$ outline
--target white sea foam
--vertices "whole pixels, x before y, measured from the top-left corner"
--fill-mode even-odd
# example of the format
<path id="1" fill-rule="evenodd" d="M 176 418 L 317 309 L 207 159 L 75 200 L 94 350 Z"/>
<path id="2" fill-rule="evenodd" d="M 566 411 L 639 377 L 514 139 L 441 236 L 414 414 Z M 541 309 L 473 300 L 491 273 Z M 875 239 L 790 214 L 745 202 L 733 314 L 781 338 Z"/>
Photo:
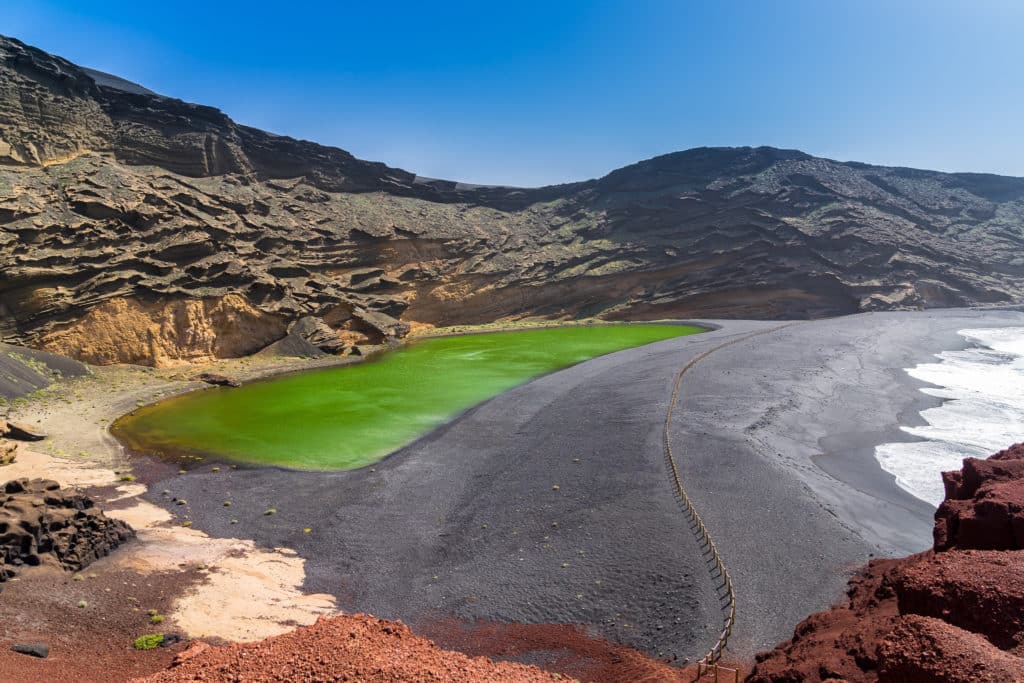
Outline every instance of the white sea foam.
<path id="1" fill-rule="evenodd" d="M 985 457 L 1014 443 L 1024 441 L 1024 327 L 996 329 L 962 329 L 958 333 L 974 344 L 970 348 L 936 354 L 940 362 L 921 364 L 907 371 L 911 376 L 937 386 L 921 389 L 924 393 L 944 399 L 943 405 L 921 412 L 926 426 L 900 428 L 924 441 L 881 444 L 874 452 L 882 468 L 894 475 L 898 485 L 922 500 L 938 506 L 944 495 L 939 472 L 959 468 L 962 460 L 966 456 Z"/>

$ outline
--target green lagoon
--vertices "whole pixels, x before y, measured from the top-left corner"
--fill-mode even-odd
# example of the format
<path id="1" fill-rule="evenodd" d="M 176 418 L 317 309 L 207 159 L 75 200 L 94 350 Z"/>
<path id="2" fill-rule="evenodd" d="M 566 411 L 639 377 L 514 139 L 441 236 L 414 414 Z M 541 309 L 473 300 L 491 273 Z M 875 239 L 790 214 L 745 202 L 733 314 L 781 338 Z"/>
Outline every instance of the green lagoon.
<path id="1" fill-rule="evenodd" d="M 620 325 L 566 327 L 422 339 L 356 364 L 287 375 L 246 384 L 239 389 L 213 388 L 182 395 L 136 411 L 115 423 L 113 432 L 137 452 L 168 456 L 199 455 L 209 458 L 306 469 L 353 469 L 369 465 L 477 404 L 534 377 L 611 352 L 702 331 L 699 327 L 667 324 L 626 324 Z"/>

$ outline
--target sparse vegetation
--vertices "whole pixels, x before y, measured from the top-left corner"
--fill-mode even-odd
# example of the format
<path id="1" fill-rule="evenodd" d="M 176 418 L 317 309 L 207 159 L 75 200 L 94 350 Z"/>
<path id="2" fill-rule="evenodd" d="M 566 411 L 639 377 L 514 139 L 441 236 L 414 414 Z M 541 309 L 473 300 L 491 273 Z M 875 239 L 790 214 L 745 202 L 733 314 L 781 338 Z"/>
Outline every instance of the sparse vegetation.
<path id="1" fill-rule="evenodd" d="M 163 643 L 165 636 L 161 633 L 157 634 L 147 634 L 137 637 L 133 643 L 134 648 L 138 650 L 151 650 L 157 648 Z"/>

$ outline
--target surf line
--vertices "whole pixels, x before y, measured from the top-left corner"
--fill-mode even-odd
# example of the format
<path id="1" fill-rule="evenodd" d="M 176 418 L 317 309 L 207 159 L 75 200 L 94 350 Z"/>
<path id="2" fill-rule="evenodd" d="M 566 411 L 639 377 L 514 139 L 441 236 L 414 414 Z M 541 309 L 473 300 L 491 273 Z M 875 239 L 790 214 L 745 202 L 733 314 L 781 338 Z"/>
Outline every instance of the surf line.
<path id="1" fill-rule="evenodd" d="M 682 380 L 688 371 L 712 354 L 727 347 L 792 326 L 798 323 L 788 323 L 753 333 L 725 342 L 699 354 L 682 367 L 675 377 L 672 394 L 667 409 L 663 433 L 665 455 L 671 471 L 676 492 L 690 519 L 690 526 L 701 547 L 711 577 L 722 581 L 721 585 L 716 585 L 716 592 L 721 603 L 721 608 L 725 615 L 722 629 L 715 644 L 697 664 L 699 678 L 719 661 L 731 635 L 736 619 L 736 601 L 731 577 L 711 536 L 682 484 L 671 442 L 672 417 L 679 397 Z"/>

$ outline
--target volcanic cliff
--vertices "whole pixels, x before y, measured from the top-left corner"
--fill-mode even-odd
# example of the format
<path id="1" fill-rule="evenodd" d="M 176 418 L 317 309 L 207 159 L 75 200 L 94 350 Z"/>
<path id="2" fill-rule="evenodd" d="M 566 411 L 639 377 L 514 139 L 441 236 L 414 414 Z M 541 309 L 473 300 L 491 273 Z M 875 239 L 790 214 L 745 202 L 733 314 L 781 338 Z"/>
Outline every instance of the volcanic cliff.
<path id="1" fill-rule="evenodd" d="M 944 473 L 946 499 L 936 512 L 933 550 L 903 559 L 872 561 L 850 584 L 847 603 L 810 617 L 798 625 L 792 640 L 761 656 L 747 683 L 814 683 L 832 681 L 895 683 L 1000 683 L 1024 680 L 1024 443 L 983 459 L 966 458 L 962 470 Z"/>
<path id="2" fill-rule="evenodd" d="M 0 38 L 0 340 L 40 347 L 96 363 L 131 362 L 154 364 L 252 353 L 290 332 L 328 351 L 404 335 L 412 324 L 465 324 L 528 316 L 634 319 L 676 316 L 809 317 L 876 309 L 1004 303 L 1024 301 L 1024 179 L 842 163 L 774 148 L 702 148 L 656 157 L 589 181 L 534 189 L 477 186 L 418 177 L 413 173 L 358 159 L 347 152 L 238 125 L 217 109 L 164 97 L 115 77 L 87 70 L 10 38 Z"/>

